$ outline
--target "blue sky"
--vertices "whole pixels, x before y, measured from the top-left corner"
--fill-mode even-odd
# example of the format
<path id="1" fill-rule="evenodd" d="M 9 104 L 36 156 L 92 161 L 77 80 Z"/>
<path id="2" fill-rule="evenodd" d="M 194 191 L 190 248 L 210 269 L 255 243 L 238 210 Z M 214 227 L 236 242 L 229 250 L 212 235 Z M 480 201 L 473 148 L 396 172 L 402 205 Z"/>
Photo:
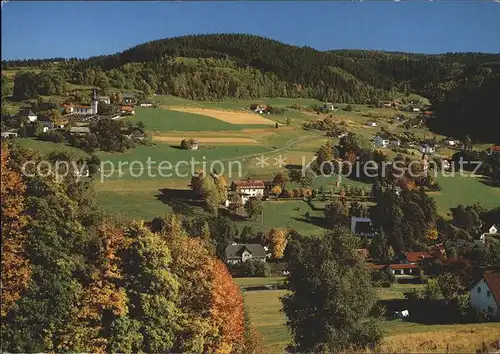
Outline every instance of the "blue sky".
<path id="1" fill-rule="evenodd" d="M 426 2 L 420 1 L 380 2 L 372 0 L 360 2 L 117 2 L 9 2 L 2 8 L 2 59 L 62 57 L 86 57 L 117 52 L 150 40 L 196 33 L 248 33 L 266 36 L 287 43 L 301 46 L 306 45 L 322 50 L 335 49 L 366 49 L 428 53 L 467 51 L 500 52 L 500 3 L 481 1 L 442 1 Z"/>

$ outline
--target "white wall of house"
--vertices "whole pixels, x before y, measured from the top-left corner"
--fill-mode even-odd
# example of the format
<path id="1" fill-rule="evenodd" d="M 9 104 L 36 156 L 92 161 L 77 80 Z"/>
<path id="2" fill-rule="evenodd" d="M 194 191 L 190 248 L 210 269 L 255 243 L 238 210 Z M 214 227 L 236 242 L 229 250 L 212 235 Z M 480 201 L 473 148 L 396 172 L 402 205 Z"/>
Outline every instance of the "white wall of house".
<path id="1" fill-rule="evenodd" d="M 374 142 L 375 146 L 380 147 L 386 147 L 389 143 L 389 141 L 379 136 L 377 136 L 374 138 Z"/>
<path id="2" fill-rule="evenodd" d="M 470 291 L 470 296 L 471 306 L 488 314 L 492 316 L 500 316 L 499 305 L 495 301 L 494 297 L 483 278 L 477 283 L 474 286 Z"/>
<path id="3" fill-rule="evenodd" d="M 35 115 L 28 115 L 27 117 L 30 123 L 31 122 L 36 122 L 37 120 L 37 116 Z"/>

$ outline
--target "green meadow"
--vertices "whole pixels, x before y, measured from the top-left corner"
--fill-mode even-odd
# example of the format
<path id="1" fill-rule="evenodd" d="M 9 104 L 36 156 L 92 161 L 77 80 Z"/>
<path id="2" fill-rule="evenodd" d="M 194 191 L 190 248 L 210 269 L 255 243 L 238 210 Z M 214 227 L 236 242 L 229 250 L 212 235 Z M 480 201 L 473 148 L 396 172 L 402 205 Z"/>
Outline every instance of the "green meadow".
<path id="1" fill-rule="evenodd" d="M 207 131 L 230 130 L 239 130 L 247 128 L 269 128 L 269 126 L 263 125 L 241 125 L 233 124 L 214 118 L 197 114 L 157 108 L 135 107 L 135 115 L 126 120 L 134 122 L 143 121 L 148 130 L 161 132 L 178 131 Z M 270 125 L 273 123 L 270 120 Z"/>

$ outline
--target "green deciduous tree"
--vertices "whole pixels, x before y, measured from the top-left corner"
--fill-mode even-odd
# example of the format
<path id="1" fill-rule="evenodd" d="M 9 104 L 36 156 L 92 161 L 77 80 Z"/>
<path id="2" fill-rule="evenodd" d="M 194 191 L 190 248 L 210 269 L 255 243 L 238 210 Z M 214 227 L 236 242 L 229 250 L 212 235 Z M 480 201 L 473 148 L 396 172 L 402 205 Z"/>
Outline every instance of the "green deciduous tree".
<path id="1" fill-rule="evenodd" d="M 291 331 L 293 340 L 292 349 L 300 352 L 339 352 L 349 350 L 358 350 L 378 343 L 382 335 L 377 320 L 368 316 L 376 301 L 376 294 L 371 284 L 370 277 L 362 260 L 356 252 L 357 243 L 354 237 L 344 228 L 334 228 L 323 239 L 303 237 L 292 240 L 288 247 L 289 263 L 288 268 L 290 272 L 286 285 L 290 293 L 282 298 L 284 311 L 288 319 L 287 324 Z"/>

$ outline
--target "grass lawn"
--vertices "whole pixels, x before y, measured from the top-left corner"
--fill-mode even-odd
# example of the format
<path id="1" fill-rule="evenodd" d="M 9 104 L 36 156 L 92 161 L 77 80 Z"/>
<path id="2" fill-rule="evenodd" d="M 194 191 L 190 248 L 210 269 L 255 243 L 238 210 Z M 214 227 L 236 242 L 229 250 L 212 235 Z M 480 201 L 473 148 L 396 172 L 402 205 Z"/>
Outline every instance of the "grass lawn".
<path id="1" fill-rule="evenodd" d="M 64 151 L 69 153 L 74 154 L 79 157 L 85 157 L 89 155 L 82 150 L 74 147 L 56 143 L 52 142 L 43 141 L 32 138 L 20 138 L 16 140 L 22 147 L 32 149 L 37 152 L 43 155 L 48 154 L 54 151 Z"/>
<path id="2" fill-rule="evenodd" d="M 404 352 L 409 351 L 420 352 L 444 352 L 448 346 L 457 350 L 472 352 L 481 346 L 483 339 L 489 344 L 500 336 L 500 323 L 465 324 L 453 325 L 427 325 L 400 320 L 383 321 L 382 327 L 385 336 L 381 346 L 382 352 Z M 292 339 L 285 324 L 286 319 L 284 314 L 280 311 L 282 306 L 279 298 L 286 294 L 286 290 L 265 290 L 261 291 L 244 291 L 244 300 L 249 313 L 252 324 L 262 335 L 264 353 L 283 353 L 286 346 Z M 395 293 L 401 293 L 407 291 L 416 284 L 396 284 L 390 289 Z M 410 342 L 412 347 L 407 347 Z M 459 339 L 468 337 L 464 340 Z"/>
<path id="3" fill-rule="evenodd" d="M 321 101 L 314 99 L 304 99 L 282 98 L 264 98 L 243 100 L 229 99 L 221 101 L 192 101 L 190 100 L 168 95 L 160 95 L 155 97 L 155 100 L 159 102 L 162 105 L 167 105 L 176 106 L 181 105 L 197 107 L 217 108 L 228 109 L 249 109 L 251 103 L 260 103 L 278 107 L 284 107 L 296 104 L 304 106 L 309 106 L 322 103 Z"/>
<path id="4" fill-rule="evenodd" d="M 275 285 L 281 283 L 285 280 L 285 277 L 245 277 L 241 278 L 234 278 L 235 283 L 239 286 L 244 288 L 245 287 L 260 286 L 271 285 Z"/>
<path id="5" fill-rule="evenodd" d="M 442 189 L 442 191 L 428 193 L 433 196 L 437 204 L 439 214 L 445 216 L 449 213 L 451 213 L 449 209 L 457 206 L 460 204 L 467 205 L 471 205 L 475 203 L 479 203 L 486 208 L 492 208 L 500 206 L 500 187 L 491 187 L 481 182 L 480 178 L 465 176 L 457 176 L 452 177 L 440 176 L 436 178 Z"/>
<path id="6" fill-rule="evenodd" d="M 142 121 L 145 125 L 147 130 L 152 131 L 159 131 L 163 132 L 174 131 L 201 131 L 234 130 L 238 130 L 250 127 L 253 128 L 258 128 L 258 125 L 241 125 L 231 124 L 218 119 L 197 114 L 170 110 L 155 108 L 135 107 L 135 115 L 127 119 L 128 120 L 134 122 Z"/>

